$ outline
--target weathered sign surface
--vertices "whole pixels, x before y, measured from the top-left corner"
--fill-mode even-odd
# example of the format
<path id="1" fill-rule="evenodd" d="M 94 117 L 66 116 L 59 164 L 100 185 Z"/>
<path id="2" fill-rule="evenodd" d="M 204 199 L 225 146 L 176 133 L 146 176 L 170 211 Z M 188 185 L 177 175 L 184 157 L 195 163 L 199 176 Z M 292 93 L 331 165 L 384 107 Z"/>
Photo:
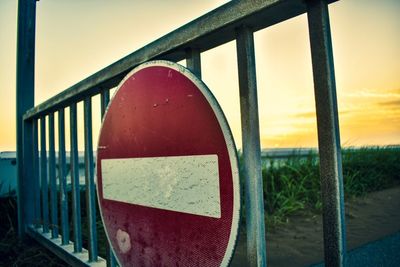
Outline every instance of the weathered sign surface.
<path id="1" fill-rule="evenodd" d="M 119 262 L 123 266 L 227 266 L 233 253 L 239 224 L 240 202 L 238 167 L 234 142 L 226 120 L 217 102 L 205 85 L 189 71 L 180 65 L 165 61 L 152 61 L 137 67 L 121 82 L 105 114 L 98 142 L 97 169 L 97 187 L 101 213 L 107 234 Z"/>

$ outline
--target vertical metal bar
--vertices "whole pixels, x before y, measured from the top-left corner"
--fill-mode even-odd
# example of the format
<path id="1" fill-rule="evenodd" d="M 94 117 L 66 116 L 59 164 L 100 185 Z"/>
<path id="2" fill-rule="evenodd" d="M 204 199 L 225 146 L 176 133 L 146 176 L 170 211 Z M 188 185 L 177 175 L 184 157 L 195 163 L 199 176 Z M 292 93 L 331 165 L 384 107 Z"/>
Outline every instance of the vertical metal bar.
<path id="1" fill-rule="evenodd" d="M 35 214 L 34 207 L 34 202 L 35 194 L 32 189 L 35 183 L 32 176 L 34 169 L 33 151 L 34 143 L 33 136 L 34 138 L 34 132 L 33 122 L 32 120 L 28 121 L 23 121 L 23 158 L 19 160 L 23 161 L 22 165 L 23 167 L 23 178 L 31 181 L 24 181 L 25 186 L 31 186 L 28 188 L 24 188 L 23 194 L 22 198 L 25 203 L 24 204 L 26 209 L 32 209 L 24 211 L 24 215 L 23 215 L 26 219 L 25 221 L 26 225 L 33 223 Z M 25 202 L 30 202 L 29 204 Z M 26 230 L 24 226 L 24 231 Z"/>
<path id="2" fill-rule="evenodd" d="M 92 130 L 92 112 L 91 97 L 87 97 L 84 101 L 84 125 L 85 147 L 85 170 L 86 192 L 87 216 L 88 221 L 89 237 L 89 261 L 96 261 L 98 254 L 97 244 L 96 213 L 96 201 L 94 177 L 94 164 L 93 153 Z"/>
<path id="3" fill-rule="evenodd" d="M 41 149 L 40 150 L 40 173 L 41 181 L 42 203 L 42 209 L 43 229 L 43 233 L 49 233 L 49 220 L 48 197 L 48 188 L 47 167 L 47 163 L 46 140 L 46 117 L 44 116 L 40 118 L 40 141 L 41 139 L 40 145 Z"/>
<path id="4" fill-rule="evenodd" d="M 70 128 L 71 150 L 70 162 L 71 170 L 72 192 L 72 212 L 73 218 L 74 240 L 74 252 L 81 252 L 82 250 L 81 218 L 80 194 L 79 173 L 79 161 L 78 154 L 77 131 L 77 104 L 73 103 L 70 107 Z"/>
<path id="5" fill-rule="evenodd" d="M 33 222 L 36 227 L 38 227 L 42 224 L 41 213 L 41 201 L 40 186 L 39 165 L 39 161 L 38 140 L 38 120 L 35 119 L 33 123 L 33 178 L 34 204 L 35 218 Z"/>
<path id="6" fill-rule="evenodd" d="M 265 222 L 264 215 L 263 185 L 261 169 L 261 157 L 259 124 L 256 77 L 254 43 L 253 32 L 248 27 L 240 27 L 237 32 L 237 50 L 239 78 L 240 98 L 242 133 L 242 142 L 243 150 L 246 203 L 247 249 L 247 261 L 248 266 L 266 266 Z"/>
<path id="7" fill-rule="evenodd" d="M 334 67 L 328 9 L 326 1 L 317 0 L 307 2 L 308 6 L 308 21 L 311 49 L 317 117 L 318 135 L 320 162 L 321 188 L 322 193 L 323 207 L 324 249 L 326 266 L 344 266 L 345 262 L 346 246 L 345 231 L 343 182 L 338 114 L 336 91 Z"/>
<path id="8" fill-rule="evenodd" d="M 117 262 L 113 251 L 109 243 L 107 241 L 107 249 L 108 247 L 107 251 L 106 260 L 107 261 L 106 264 L 107 267 L 113 267 L 117 266 Z"/>
<path id="9" fill-rule="evenodd" d="M 107 90 L 103 90 L 101 93 L 101 117 L 102 119 L 104 115 L 107 107 L 110 100 L 110 91 L 108 88 Z"/>
<path id="10" fill-rule="evenodd" d="M 195 48 L 191 48 L 186 50 L 186 60 L 187 68 L 191 70 L 200 80 L 201 78 L 201 57 L 200 50 Z"/>
<path id="11" fill-rule="evenodd" d="M 105 114 L 106 109 L 110 100 L 110 90 L 103 90 L 101 93 L 101 118 L 103 118 Z M 107 241 L 107 253 L 106 257 L 107 263 L 107 267 L 114 267 L 118 264 L 116 264 L 116 259 L 112 249 L 109 243 Z"/>
<path id="12" fill-rule="evenodd" d="M 16 90 L 16 123 L 17 165 L 17 173 L 18 229 L 19 237 L 25 236 L 26 226 L 34 221 L 34 193 L 32 189 L 34 185 L 34 180 L 31 176 L 33 172 L 32 152 L 33 146 L 33 142 L 32 121 L 23 121 L 23 116 L 26 111 L 34 106 L 34 82 L 35 28 L 36 4 L 36 0 L 30 0 L 26 1 L 18 1 L 17 47 Z"/>
<path id="13" fill-rule="evenodd" d="M 64 110 L 63 108 L 58 111 L 58 127 L 59 149 L 58 165 L 59 165 L 58 171 L 60 190 L 60 205 L 61 221 L 61 225 L 62 245 L 66 245 L 69 244 L 69 230 L 68 207 L 68 203 L 67 180 L 66 158 L 65 143 L 65 121 Z"/>
<path id="14" fill-rule="evenodd" d="M 56 175 L 55 152 L 55 145 L 54 122 L 54 113 L 50 113 L 49 116 L 49 170 L 50 192 L 50 200 L 51 222 L 51 234 L 52 238 L 58 238 L 58 213 L 57 196 Z"/>

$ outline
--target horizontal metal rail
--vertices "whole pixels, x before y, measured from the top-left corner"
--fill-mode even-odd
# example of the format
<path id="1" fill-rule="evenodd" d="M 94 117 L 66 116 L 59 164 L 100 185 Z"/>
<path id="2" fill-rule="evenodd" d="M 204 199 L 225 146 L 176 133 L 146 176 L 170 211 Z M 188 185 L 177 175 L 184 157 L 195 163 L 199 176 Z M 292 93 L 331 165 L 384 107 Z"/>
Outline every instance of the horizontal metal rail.
<path id="1" fill-rule="evenodd" d="M 43 233 L 42 229 L 37 229 L 30 225 L 27 229 L 28 236 L 29 235 L 55 254 L 60 258 L 72 266 L 80 266 L 89 267 L 87 266 L 96 267 L 106 267 L 106 260 L 102 258 L 98 257 L 96 262 L 92 262 L 88 261 L 89 252 L 85 249 L 79 252 L 74 251 L 74 242 L 64 245 L 61 238 L 52 238 L 50 233 Z"/>
<path id="2" fill-rule="evenodd" d="M 236 39 L 236 29 L 243 24 L 251 28 L 253 32 L 270 26 L 304 13 L 307 11 L 306 1 L 302 0 L 271 0 L 269 1 L 232 1 L 208 13 L 134 52 L 103 69 L 85 79 L 39 105 L 27 111 L 24 116 L 24 120 L 36 118 L 40 116 L 57 110 L 84 99 L 88 96 L 92 96 L 99 93 L 104 89 L 108 89 L 116 86 L 129 71 L 136 66 L 146 61 L 153 59 L 165 59 L 173 61 L 179 61 L 186 58 L 186 49 L 191 48 L 195 48 L 202 52 Z M 328 4 L 337 0 L 329 0 Z"/>

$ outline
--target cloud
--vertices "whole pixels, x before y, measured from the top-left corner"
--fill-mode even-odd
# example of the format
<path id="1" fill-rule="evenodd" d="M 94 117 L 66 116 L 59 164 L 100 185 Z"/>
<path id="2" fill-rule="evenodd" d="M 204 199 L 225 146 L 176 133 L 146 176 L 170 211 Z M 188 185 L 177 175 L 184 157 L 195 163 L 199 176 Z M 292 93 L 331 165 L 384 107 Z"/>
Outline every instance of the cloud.
<path id="1" fill-rule="evenodd" d="M 292 114 L 291 115 L 292 118 L 311 119 L 316 119 L 316 112 L 314 111 L 309 111 L 307 112 L 303 112 Z M 352 112 L 349 110 L 339 110 L 339 116 L 340 116 L 347 114 Z"/>
<path id="2" fill-rule="evenodd" d="M 400 88 L 395 89 L 389 90 L 388 91 L 388 92 L 395 93 L 395 94 L 399 94 L 400 96 Z"/>
<path id="3" fill-rule="evenodd" d="M 344 93 L 343 95 L 344 97 L 367 98 L 400 98 L 400 88 L 397 89 L 381 90 L 374 89 L 376 90 L 367 89 L 363 89 L 353 93 Z"/>
<path id="4" fill-rule="evenodd" d="M 392 108 L 400 108 L 400 99 L 398 100 L 394 100 L 390 101 L 380 102 L 379 105 L 382 106 Z"/>
<path id="5" fill-rule="evenodd" d="M 309 112 L 304 112 L 293 114 L 292 113 L 292 117 L 297 118 L 313 119 L 316 118 L 316 114 L 315 111 L 307 111 Z"/>

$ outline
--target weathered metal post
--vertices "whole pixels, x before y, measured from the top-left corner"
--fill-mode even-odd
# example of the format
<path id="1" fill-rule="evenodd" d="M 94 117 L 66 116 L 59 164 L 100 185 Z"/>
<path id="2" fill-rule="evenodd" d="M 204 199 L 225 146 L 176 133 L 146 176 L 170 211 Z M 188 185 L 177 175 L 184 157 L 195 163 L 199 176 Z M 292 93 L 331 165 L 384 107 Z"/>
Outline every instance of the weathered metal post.
<path id="1" fill-rule="evenodd" d="M 344 197 L 340 139 L 336 90 L 331 36 L 330 29 L 328 7 L 326 1 L 322 0 L 313 0 L 307 2 L 308 8 L 308 19 L 311 49 L 313 70 L 317 119 L 320 162 L 321 186 L 323 205 L 324 252 L 325 256 L 325 266 L 345 266 L 345 261 L 346 249 L 344 207 Z"/>
<path id="2" fill-rule="evenodd" d="M 248 266 L 267 266 L 266 253 L 265 228 L 263 186 L 261 167 L 261 155 L 259 125 L 257 94 L 256 74 L 254 44 L 253 32 L 247 27 L 242 27 L 237 30 L 237 51 L 239 79 L 240 101 L 242 132 L 242 136 L 244 168 L 246 207 L 247 257 L 247 262 Z"/>
<path id="3" fill-rule="evenodd" d="M 103 90 L 101 93 L 101 116 L 102 120 L 103 118 L 109 102 L 110 100 L 110 90 Z M 117 266 L 117 262 L 113 251 L 109 243 L 107 241 L 107 246 L 106 252 L 107 250 L 106 261 L 106 266 L 109 267 L 113 267 Z"/>
<path id="4" fill-rule="evenodd" d="M 24 122 L 23 116 L 26 111 L 34 106 L 34 85 L 35 25 L 36 0 L 18 0 L 18 7 L 17 46 L 16 100 L 16 121 L 17 169 L 17 181 L 18 185 L 17 189 L 18 203 L 18 230 L 20 238 L 24 236 L 27 224 L 33 223 L 34 215 L 34 191 L 33 193 L 34 183 L 32 178 L 33 170 L 33 125 L 32 121 Z"/>
<path id="5" fill-rule="evenodd" d="M 186 58 L 187 68 L 191 70 L 200 80 L 201 78 L 201 54 L 199 49 L 193 48 L 191 48 L 186 50 Z"/>
<path id="6" fill-rule="evenodd" d="M 91 97 L 87 97 L 84 101 L 84 126 L 85 154 L 85 172 L 86 196 L 87 218 L 89 226 L 89 261 L 93 262 L 97 261 L 98 257 L 97 237 L 96 218 L 96 198 L 94 176 L 94 165 L 93 152 L 92 129 L 92 103 Z"/>

